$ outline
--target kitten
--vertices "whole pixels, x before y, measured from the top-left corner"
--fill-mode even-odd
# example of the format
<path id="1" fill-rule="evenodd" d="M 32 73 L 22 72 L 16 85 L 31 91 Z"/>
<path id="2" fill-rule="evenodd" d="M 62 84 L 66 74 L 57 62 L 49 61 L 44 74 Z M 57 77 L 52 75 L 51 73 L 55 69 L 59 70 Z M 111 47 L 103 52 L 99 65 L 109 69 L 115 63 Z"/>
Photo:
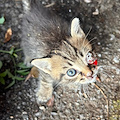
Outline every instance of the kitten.
<path id="1" fill-rule="evenodd" d="M 78 18 L 74 18 L 71 23 L 71 25 L 70 25 L 66 22 L 49 11 L 48 8 L 43 8 L 40 4 L 39 2 L 35 2 L 34 0 L 32 0 L 30 4 L 28 0 L 23 0 L 23 4 L 25 12 L 25 14 L 23 18 L 22 29 L 22 46 L 25 57 L 25 61 L 24 61 L 27 66 L 31 66 L 31 65 L 36 67 L 35 72 L 38 72 L 39 86 L 38 84 L 37 98 L 38 102 L 45 102 L 52 98 L 53 89 L 56 85 L 60 84 L 70 86 L 71 88 L 75 86 L 79 86 L 81 84 L 87 84 L 95 81 L 97 77 L 93 75 L 93 73 L 88 66 L 88 62 L 86 59 L 86 57 L 92 49 L 91 45 L 86 38 L 85 34 L 81 28 L 79 23 L 79 19 Z"/>

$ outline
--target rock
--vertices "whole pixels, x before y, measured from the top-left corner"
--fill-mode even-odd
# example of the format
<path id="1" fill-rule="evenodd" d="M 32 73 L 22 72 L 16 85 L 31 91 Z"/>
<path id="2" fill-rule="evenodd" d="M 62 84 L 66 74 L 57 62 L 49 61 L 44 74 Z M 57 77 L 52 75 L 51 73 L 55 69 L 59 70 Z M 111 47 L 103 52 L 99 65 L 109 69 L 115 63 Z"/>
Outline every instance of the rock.
<path id="1" fill-rule="evenodd" d="M 51 115 L 58 115 L 57 112 L 51 112 Z"/>
<path id="2" fill-rule="evenodd" d="M 39 117 L 41 114 L 41 112 L 38 112 L 34 114 L 36 115 L 34 116 Z"/>
<path id="3" fill-rule="evenodd" d="M 114 34 L 110 34 L 110 39 L 111 41 L 115 39 L 115 35 Z"/>
<path id="4" fill-rule="evenodd" d="M 117 56 L 113 58 L 113 61 L 118 64 L 119 62 L 119 58 Z"/>
<path id="5" fill-rule="evenodd" d="M 45 111 L 45 107 L 44 106 L 40 106 L 39 109 L 43 111 Z"/>
<path id="6" fill-rule="evenodd" d="M 93 1 L 89 0 L 84 0 L 85 3 L 91 3 Z"/>
<path id="7" fill-rule="evenodd" d="M 23 120 L 29 120 L 29 118 L 26 111 L 22 112 L 22 114 Z"/>

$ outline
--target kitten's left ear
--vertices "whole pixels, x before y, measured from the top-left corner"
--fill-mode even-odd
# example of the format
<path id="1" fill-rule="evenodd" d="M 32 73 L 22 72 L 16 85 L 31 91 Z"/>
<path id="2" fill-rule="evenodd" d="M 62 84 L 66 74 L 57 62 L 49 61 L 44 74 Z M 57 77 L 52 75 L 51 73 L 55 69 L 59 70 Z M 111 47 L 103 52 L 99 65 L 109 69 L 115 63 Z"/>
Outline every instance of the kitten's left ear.
<path id="1" fill-rule="evenodd" d="M 85 33 L 83 31 L 80 26 L 79 19 L 80 18 L 75 18 L 72 20 L 71 27 L 71 36 L 73 37 L 77 37 L 84 38 L 85 37 Z"/>
<path id="2" fill-rule="evenodd" d="M 46 73 L 50 74 L 52 68 L 51 67 L 51 59 L 49 58 L 42 58 L 40 59 L 34 59 L 31 63 L 32 65 L 45 72 Z"/>

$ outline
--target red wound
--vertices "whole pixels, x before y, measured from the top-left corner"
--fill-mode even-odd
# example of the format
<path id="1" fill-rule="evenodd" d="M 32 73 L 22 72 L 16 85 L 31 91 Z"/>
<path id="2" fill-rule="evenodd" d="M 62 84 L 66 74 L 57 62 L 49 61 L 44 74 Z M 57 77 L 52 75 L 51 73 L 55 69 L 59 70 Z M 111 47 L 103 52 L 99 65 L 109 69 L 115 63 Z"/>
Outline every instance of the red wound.
<path id="1" fill-rule="evenodd" d="M 97 60 L 95 60 L 93 64 L 96 65 L 97 65 Z"/>

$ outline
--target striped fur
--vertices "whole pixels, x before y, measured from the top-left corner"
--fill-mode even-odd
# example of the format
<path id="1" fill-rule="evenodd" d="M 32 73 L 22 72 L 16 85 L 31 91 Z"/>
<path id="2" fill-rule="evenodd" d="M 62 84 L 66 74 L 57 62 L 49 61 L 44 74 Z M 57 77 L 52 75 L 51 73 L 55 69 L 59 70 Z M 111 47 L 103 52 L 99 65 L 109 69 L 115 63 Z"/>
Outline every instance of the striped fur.
<path id="1" fill-rule="evenodd" d="M 67 85 L 71 87 L 71 83 L 73 86 L 76 85 L 90 83 L 91 78 L 90 77 L 92 73 L 88 66 L 88 65 L 86 61 L 86 56 L 88 52 L 92 50 L 92 48 L 90 44 L 86 38 L 84 33 L 80 26 L 79 20 L 78 18 L 74 18 L 71 23 L 71 25 L 70 25 L 66 22 L 60 18 L 59 18 L 48 10 L 42 7 L 39 3 L 34 0 L 33 1 L 30 5 L 30 3 L 27 4 L 28 0 L 23 0 L 24 4 L 25 14 L 23 18 L 22 33 L 22 37 L 23 35 L 21 46 L 22 46 L 25 57 L 25 62 L 28 66 L 32 65 L 39 69 L 35 72 L 39 71 L 38 80 L 39 78 L 39 84 L 38 88 L 37 97 L 38 102 L 44 102 L 48 100 L 52 97 L 53 87 L 60 84 L 63 85 Z M 70 77 L 67 72 L 71 69 L 74 69 L 76 73 L 73 77 Z"/>

